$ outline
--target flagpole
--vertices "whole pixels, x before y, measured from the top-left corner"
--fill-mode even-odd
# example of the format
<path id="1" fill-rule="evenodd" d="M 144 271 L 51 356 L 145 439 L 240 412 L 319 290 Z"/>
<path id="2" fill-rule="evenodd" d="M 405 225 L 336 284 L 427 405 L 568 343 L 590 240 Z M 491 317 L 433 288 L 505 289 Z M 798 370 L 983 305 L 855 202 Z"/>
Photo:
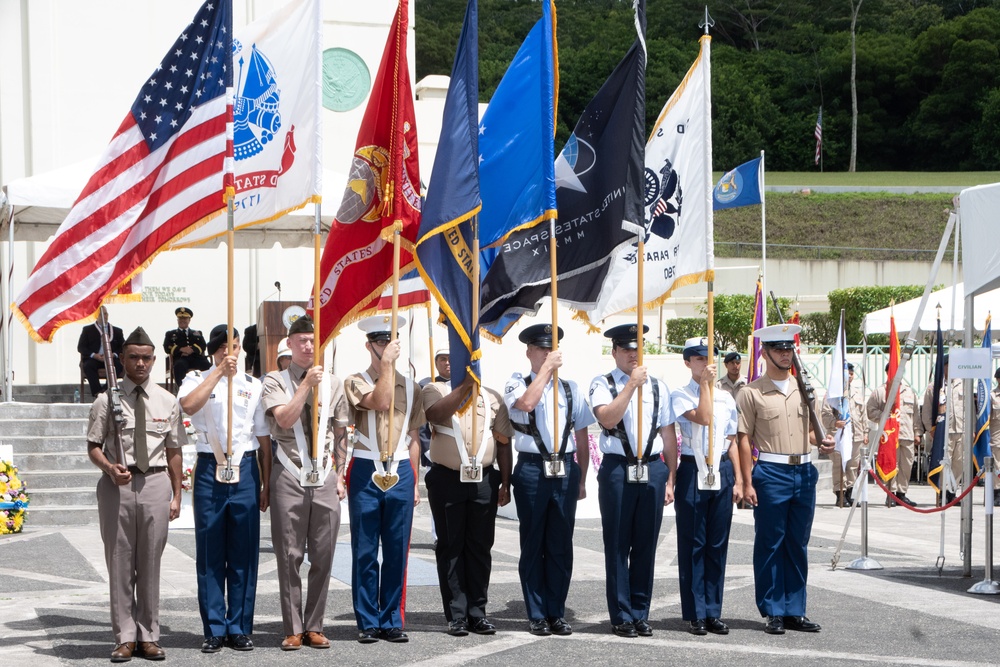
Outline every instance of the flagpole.
<path id="1" fill-rule="evenodd" d="M 558 330 L 557 259 L 557 251 L 555 227 L 555 220 L 550 218 L 549 242 L 550 258 L 550 282 L 551 286 L 552 352 L 558 351 L 559 341 Z M 558 369 L 554 369 L 552 378 L 553 388 L 553 430 L 552 434 L 553 442 L 553 461 L 560 453 L 561 440 L 559 436 L 559 396 Z M 567 415 L 568 420 L 572 415 Z"/>
<path id="2" fill-rule="evenodd" d="M 321 277 L 320 273 L 321 255 L 321 204 L 316 204 L 315 209 L 314 232 L 314 282 L 312 299 L 313 303 L 314 355 L 314 366 L 321 366 L 325 344 L 317 344 L 321 337 L 320 302 Z M 319 417 L 320 413 L 319 402 L 321 388 L 317 385 L 313 390 L 311 422 L 312 439 L 310 452 L 314 481 L 318 481 L 319 467 L 318 469 L 320 430 Z"/>
<path id="3" fill-rule="evenodd" d="M 390 341 L 396 341 L 398 334 L 398 325 L 397 321 L 399 305 L 400 248 L 402 221 L 394 223 L 393 234 L 393 262 L 392 285 L 391 328 L 391 336 Z M 387 461 L 390 457 L 389 448 L 393 437 L 394 425 L 395 393 L 395 378 L 393 377 L 390 382 L 391 387 L 389 412 L 388 417 L 388 434 L 387 441 L 384 445 L 380 443 L 380 455 L 383 462 Z M 393 362 L 391 372 L 395 376 L 395 362 Z M 390 470 L 386 469 L 387 478 Z M 407 425 L 403 425 L 404 430 Z"/>
<path id="4" fill-rule="evenodd" d="M 644 361 L 644 337 L 643 333 L 644 299 L 644 263 L 645 251 L 644 234 L 640 234 L 637 249 L 637 319 L 636 323 L 638 347 L 637 364 L 641 367 Z M 643 419 L 642 384 L 636 390 L 637 403 L 636 438 L 635 448 L 637 461 L 641 462 L 643 454 Z M 628 442 L 622 442 L 623 451 L 628 446 Z"/>
<path id="5" fill-rule="evenodd" d="M 425 304 L 427 312 L 428 324 L 428 342 L 430 358 L 430 376 L 431 382 L 434 382 L 436 378 L 436 364 L 434 340 L 433 329 L 433 317 L 431 303 L 429 299 Z"/>
<path id="6" fill-rule="evenodd" d="M 761 272 L 761 280 L 762 294 L 766 294 L 766 210 L 765 187 L 765 151 L 761 150 L 760 154 L 759 181 L 759 196 L 761 204 L 762 253 Z M 766 326 L 766 307 L 764 310 L 764 320 L 762 326 Z"/>
<path id="7" fill-rule="evenodd" d="M 480 302 L 480 273 L 478 213 L 471 219 L 471 228 L 473 240 L 473 249 L 472 253 L 473 261 L 472 305 L 471 321 L 474 329 L 470 333 L 470 343 L 479 320 Z M 480 443 L 477 437 L 478 431 L 478 405 L 479 385 L 478 379 L 475 379 L 471 399 L 472 413 L 471 454 L 473 461 L 477 458 Z M 470 367 L 467 371 L 471 373 L 472 359 L 475 350 L 470 350 Z M 558 338 L 557 333 L 554 338 Z"/>
<path id="8" fill-rule="evenodd" d="M 234 198 L 233 193 L 227 193 L 227 293 L 227 356 L 232 356 L 234 348 L 233 332 L 234 322 L 234 246 L 235 237 L 234 228 Z M 227 468 L 231 476 L 232 458 L 232 443 L 233 431 L 232 427 L 233 415 L 233 387 L 235 376 L 228 378 L 227 385 L 227 435 L 226 450 Z"/>
<path id="9" fill-rule="evenodd" d="M 710 58 L 706 58 L 706 65 L 704 69 L 705 84 L 704 89 L 705 105 L 704 112 L 706 116 L 708 131 L 705 143 L 705 154 L 707 181 L 705 185 L 708 201 L 706 212 L 706 258 L 707 280 L 707 334 L 708 352 L 707 359 L 715 360 L 714 327 L 714 241 L 712 197 L 713 185 L 711 178 L 712 155 L 711 132 L 711 81 Z M 714 382 L 708 386 L 711 410 L 709 417 L 706 485 L 710 487 L 715 484 L 714 457 Z M 715 23 L 710 16 L 705 4 L 704 36 L 710 39 L 709 30 Z M 710 54 L 710 40 L 705 48 Z"/>

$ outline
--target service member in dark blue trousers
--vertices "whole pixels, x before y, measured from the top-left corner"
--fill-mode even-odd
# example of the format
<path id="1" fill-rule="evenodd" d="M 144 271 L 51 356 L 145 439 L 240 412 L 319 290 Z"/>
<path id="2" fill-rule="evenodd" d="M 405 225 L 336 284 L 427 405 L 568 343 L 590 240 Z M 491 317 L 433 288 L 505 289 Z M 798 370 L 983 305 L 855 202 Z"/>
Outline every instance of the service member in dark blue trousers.
<path id="1" fill-rule="evenodd" d="M 366 371 L 349 376 L 344 383 L 355 429 L 354 452 L 348 475 L 348 493 L 354 566 L 352 572 L 352 595 L 360 643 L 373 643 L 381 639 L 392 642 L 405 642 L 403 596 L 414 505 L 421 501 L 417 476 L 420 453 L 419 431 L 425 420 L 419 388 L 413 381 L 394 370 L 394 362 L 400 357 L 400 342 L 391 339 L 391 315 L 363 319 L 358 325 L 367 335 L 366 348 L 370 355 L 370 365 Z M 389 419 L 390 406 L 394 411 L 391 438 Z M 397 331 L 405 322 L 405 318 L 398 317 Z M 382 558 L 379 564 L 380 545 Z"/>
<path id="2" fill-rule="evenodd" d="M 178 394 L 181 406 L 198 432 L 197 450 L 198 456 L 193 485 L 198 595 L 205 639 L 201 652 L 212 653 L 220 651 L 225 642 L 236 650 L 251 651 L 259 550 L 260 513 L 268 507 L 267 481 L 270 473 L 270 437 L 261 400 L 263 386 L 256 378 L 238 371 L 240 344 L 237 332 L 232 330 L 232 351 L 227 351 L 227 324 L 213 328 L 207 347 L 214 364 L 204 373 L 194 370 L 187 374 Z M 232 437 L 231 450 L 226 443 L 230 415 L 228 385 L 232 382 Z M 268 456 L 257 457 L 261 447 Z"/>
<path id="3" fill-rule="evenodd" d="M 639 334 L 637 324 L 624 324 L 607 330 L 604 335 L 612 340 L 612 356 L 616 364 L 614 370 L 593 380 L 590 387 L 590 405 L 601 427 L 600 446 L 603 456 L 597 478 L 599 483 L 598 499 L 602 518 L 606 573 L 606 596 L 613 633 L 621 637 L 652 636 L 648 616 L 654 578 L 655 551 L 662 521 L 663 507 L 672 501 L 676 463 L 676 437 L 669 390 L 665 383 L 649 376 L 647 367 L 638 365 Z M 642 432 L 638 435 L 637 422 L 640 387 L 642 404 Z M 664 453 L 664 441 L 670 445 Z"/>
<path id="4" fill-rule="evenodd" d="M 526 355 L 532 368 L 528 374 L 514 373 L 505 386 L 504 400 L 509 412 L 517 458 L 512 477 L 513 495 L 519 521 L 520 545 L 519 572 L 531 633 L 539 636 L 572 634 L 572 629 L 565 619 L 565 605 L 572 573 L 573 555 L 573 537 L 577 500 L 586 496 L 585 478 L 589 462 L 587 428 L 595 419 L 575 382 L 559 378 L 558 390 L 560 436 L 553 439 L 553 376 L 563 364 L 562 352 L 552 350 L 553 327 L 547 323 L 524 328 L 518 339 L 527 345 Z M 558 328 L 558 338 L 562 339 L 563 331 Z"/>
<path id="5" fill-rule="evenodd" d="M 767 620 L 765 631 L 769 634 L 784 634 L 786 629 L 817 633 L 821 626 L 806 617 L 806 589 L 808 570 L 808 546 L 815 507 L 818 472 L 811 462 L 810 444 L 817 441 L 810 424 L 810 412 L 796 381 L 790 374 L 794 352 L 794 335 L 802 329 L 797 325 L 774 325 L 756 330 L 753 335 L 760 339 L 767 364 L 766 374 L 744 387 L 737 398 L 739 413 L 738 440 L 745 500 L 754 507 L 755 537 L 753 558 L 757 607 Z M 831 453 L 834 447 L 833 435 L 828 434 L 819 446 L 820 453 Z M 751 470 L 751 442 L 759 449 L 757 464 Z"/>
<path id="6" fill-rule="evenodd" d="M 682 618 L 690 623 L 689 631 L 694 635 L 728 634 L 729 628 L 721 619 L 728 546 L 734 503 L 742 499 L 742 472 L 739 467 L 738 448 L 734 446 L 738 423 L 736 404 L 729 391 L 714 386 L 717 366 L 709 363 L 709 349 L 705 338 L 692 338 L 687 341 L 683 354 L 686 366 L 690 369 L 691 379 L 687 385 L 673 392 L 671 398 L 682 439 L 681 458 L 678 468 L 675 501 L 679 583 Z M 709 424 L 711 420 L 714 445 L 709 452 Z"/>

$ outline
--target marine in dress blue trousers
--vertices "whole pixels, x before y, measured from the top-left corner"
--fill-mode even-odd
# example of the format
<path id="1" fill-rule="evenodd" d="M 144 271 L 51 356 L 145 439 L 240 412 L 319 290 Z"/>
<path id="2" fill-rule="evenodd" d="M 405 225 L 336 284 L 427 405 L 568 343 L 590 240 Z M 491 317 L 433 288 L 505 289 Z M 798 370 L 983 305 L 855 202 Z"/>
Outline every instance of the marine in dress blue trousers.
<path id="1" fill-rule="evenodd" d="M 601 424 L 600 448 L 603 456 L 597 477 L 599 485 L 598 498 L 602 521 L 606 575 L 606 599 L 613 631 L 620 636 L 634 637 L 637 629 L 644 636 L 651 634 L 648 618 L 654 578 L 655 551 L 662 521 L 664 503 L 672 499 L 676 458 L 674 419 L 668 386 L 658 379 L 648 377 L 647 368 L 638 366 L 637 325 L 621 325 L 604 332 L 613 341 L 612 354 L 617 366 L 611 373 L 594 378 L 590 386 L 589 401 L 595 416 Z M 637 461 L 636 434 L 637 390 L 641 385 L 643 406 L 642 454 L 647 463 L 648 481 L 643 483 L 628 482 L 628 466 Z M 665 462 L 663 439 L 672 444 Z"/>
<path id="2" fill-rule="evenodd" d="M 419 430 L 425 421 L 419 386 L 392 369 L 400 353 L 399 340 L 390 341 L 390 316 L 373 316 L 360 321 L 359 326 L 367 335 L 371 364 L 365 372 L 350 375 L 344 383 L 355 429 L 354 455 L 349 469 L 348 495 L 354 564 L 352 572 L 352 596 L 360 642 L 369 643 L 382 639 L 394 642 L 408 641 L 404 627 L 404 588 L 414 506 L 420 499 L 416 476 L 420 454 Z M 391 462 L 382 462 L 380 452 L 385 449 L 397 464 L 398 482 L 384 491 L 372 478 L 373 473 L 391 472 Z M 392 432 L 390 436 L 388 409 L 394 408 Z M 400 317 L 398 327 L 406 321 Z M 381 565 L 378 557 L 381 545 Z"/>
<path id="3" fill-rule="evenodd" d="M 565 604 L 572 574 L 573 554 L 572 543 L 577 500 L 585 495 L 585 480 L 589 457 L 586 429 L 595 419 L 575 383 L 559 378 L 559 450 L 566 472 L 564 477 L 545 477 L 542 453 L 547 460 L 553 449 L 553 374 L 562 364 L 561 352 L 552 352 L 552 325 L 535 325 L 522 331 L 519 338 L 527 344 L 527 354 L 532 370 L 527 376 L 516 372 L 505 385 L 504 400 L 509 412 L 517 457 L 512 476 L 513 496 L 519 520 L 520 548 L 519 573 L 531 631 L 536 635 L 569 634 L 573 631 L 565 620 Z M 577 450 L 581 454 L 574 460 Z"/>

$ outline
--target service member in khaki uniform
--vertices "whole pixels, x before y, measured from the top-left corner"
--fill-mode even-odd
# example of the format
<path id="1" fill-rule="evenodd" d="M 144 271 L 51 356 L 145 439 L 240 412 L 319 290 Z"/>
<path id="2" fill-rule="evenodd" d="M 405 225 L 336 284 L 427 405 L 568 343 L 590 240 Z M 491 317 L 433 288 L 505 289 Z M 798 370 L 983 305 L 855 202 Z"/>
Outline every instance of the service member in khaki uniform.
<path id="1" fill-rule="evenodd" d="M 921 437 L 915 426 L 919 427 L 919 409 L 915 393 L 905 380 L 900 383 L 899 390 L 900 405 L 898 417 L 899 432 L 896 475 L 889 481 L 889 489 L 903 504 L 916 507 L 917 503 L 909 499 L 906 494 L 910 480 L 916 446 L 920 444 Z M 870 423 L 877 424 L 886 403 L 886 397 L 891 379 L 887 377 L 886 383 L 873 391 L 867 400 L 867 415 Z M 887 495 L 886 507 L 894 507 L 897 503 Z M 885 369 L 887 374 L 889 368 L 887 364 Z"/>
<path id="2" fill-rule="evenodd" d="M 990 441 L 991 455 L 994 460 L 994 469 L 995 473 L 1000 465 L 1000 369 L 998 369 L 993 376 L 997 382 L 997 386 L 990 394 L 991 405 L 990 420 Z M 993 482 L 995 491 L 1000 489 L 1000 476 L 994 473 L 994 478 Z M 994 493 L 994 506 L 1000 506 L 1000 493 Z"/>
<path id="3" fill-rule="evenodd" d="M 111 662 L 128 662 L 134 654 L 161 661 L 166 655 L 160 645 L 159 608 L 160 560 L 167 542 L 168 522 L 179 516 L 182 470 L 181 447 L 185 440 L 179 406 L 174 396 L 151 381 L 149 375 L 155 363 L 155 345 L 140 326 L 125 339 L 122 353 L 125 376 L 121 383 L 120 399 L 124 420 L 120 433 L 126 460 L 119 461 L 109 393 L 105 392 L 97 397 L 90 411 L 87 437 L 89 459 L 104 473 L 97 485 L 99 519 L 109 577 L 111 619 L 116 645 L 111 655 Z"/>
<path id="4" fill-rule="evenodd" d="M 945 458 L 950 460 L 951 471 L 957 482 L 961 484 L 964 460 L 962 439 L 965 428 L 964 397 L 963 381 L 959 379 L 948 380 L 948 357 L 947 352 L 944 357 L 945 382 L 942 386 L 936 405 L 933 396 L 933 382 L 928 385 L 924 395 L 921 410 L 921 420 L 924 431 L 929 438 L 936 423 L 947 421 L 948 438 L 946 443 Z M 933 470 L 940 465 L 942 461 L 928 461 L 929 469 Z M 948 398 L 949 386 L 951 394 L 951 410 L 948 411 Z M 929 452 L 932 442 L 928 441 L 927 447 Z M 951 501 L 946 498 L 946 503 Z"/>
<path id="5" fill-rule="evenodd" d="M 456 390 L 446 381 L 429 382 L 420 393 L 431 431 L 429 454 L 432 465 L 425 476 L 429 504 L 437 530 L 436 560 L 445 616 L 449 623 L 448 633 L 454 636 L 465 636 L 471 631 L 477 634 L 495 634 L 496 628 L 486 617 L 497 507 L 509 503 L 512 460 L 510 443 L 513 433 L 506 406 L 497 391 L 481 386 L 478 396 L 471 396 L 475 383 L 471 374 L 466 374 L 465 380 Z M 474 398 L 476 406 L 476 433 L 473 437 L 473 411 L 470 405 L 462 414 L 458 408 Z"/>
<path id="6" fill-rule="evenodd" d="M 840 453 L 835 450 L 830 454 L 833 488 L 837 506 L 850 506 L 853 502 L 852 491 L 859 471 L 861 449 L 868 439 L 868 422 L 861 387 L 854 383 L 854 365 L 848 363 L 848 381 L 850 401 L 850 417 L 852 428 L 852 451 L 850 459 L 845 467 Z M 846 420 L 838 419 L 829 403 L 824 400 L 821 413 L 824 428 L 831 432 L 846 426 Z M 841 504 L 841 491 L 844 496 Z"/>
<path id="7" fill-rule="evenodd" d="M 292 323 L 287 340 L 292 360 L 285 371 L 272 371 L 264 377 L 262 401 L 271 435 L 278 445 L 270 479 L 271 532 L 277 564 L 284 637 L 281 650 L 298 650 L 303 644 L 316 648 L 329 648 L 330 643 L 323 633 L 323 621 L 341 516 L 340 501 L 347 495 L 340 472 L 346 459 L 347 443 L 348 408 L 341 380 L 314 365 L 314 323 L 304 315 Z M 315 464 L 312 459 L 313 394 L 319 388 L 319 424 L 324 436 Z M 308 592 L 303 612 L 300 570 L 307 546 L 309 554 Z"/>
<path id="8" fill-rule="evenodd" d="M 716 382 L 716 387 L 727 391 L 735 401 L 739 392 L 747 383 L 745 379 L 741 376 L 741 354 L 735 351 L 729 351 L 724 358 L 724 365 L 726 369 L 726 374 Z"/>
<path id="9" fill-rule="evenodd" d="M 802 328 L 797 325 L 775 325 L 755 330 L 754 335 L 760 339 L 767 372 L 743 389 L 737 399 L 739 415 L 738 438 L 745 499 L 754 507 L 755 535 L 753 560 L 757 608 L 766 619 L 765 633 L 783 635 L 786 629 L 817 633 L 821 627 L 806 617 L 806 587 L 809 564 L 807 549 L 815 510 L 817 470 L 811 463 L 810 443 L 817 440 L 810 424 L 810 410 L 790 372 L 793 363 L 794 337 Z M 828 434 L 819 447 L 821 453 L 830 453 L 834 446 L 833 434 Z M 759 450 L 757 465 L 752 466 L 751 441 Z"/>
<path id="10" fill-rule="evenodd" d="M 352 596 L 361 643 L 372 643 L 382 639 L 392 642 L 405 642 L 409 640 L 403 629 L 402 601 L 414 507 L 420 499 L 417 475 L 420 454 L 419 429 L 425 422 L 420 392 L 415 382 L 394 370 L 394 362 L 400 357 L 400 342 L 391 339 L 391 315 L 377 315 L 362 320 L 358 325 L 367 335 L 366 348 L 370 355 L 370 365 L 365 371 L 351 375 L 344 381 L 354 427 L 354 453 L 348 474 L 349 504 L 353 561 L 352 578 Z M 389 407 L 394 410 L 391 438 L 389 434 Z M 397 318 L 397 330 L 406 323 L 402 316 Z M 381 566 L 378 558 L 381 545 Z"/>

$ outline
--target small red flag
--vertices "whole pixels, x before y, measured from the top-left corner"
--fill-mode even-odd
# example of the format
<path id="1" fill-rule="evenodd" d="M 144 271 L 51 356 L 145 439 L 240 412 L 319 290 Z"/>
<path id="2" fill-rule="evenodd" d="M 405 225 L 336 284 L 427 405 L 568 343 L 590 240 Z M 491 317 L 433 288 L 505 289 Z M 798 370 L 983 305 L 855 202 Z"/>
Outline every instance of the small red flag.
<path id="1" fill-rule="evenodd" d="M 886 482 L 893 478 L 897 473 L 897 451 L 899 439 L 899 422 L 900 400 L 898 389 L 893 398 L 892 408 L 879 442 L 879 447 L 876 459 L 876 470 L 880 478 Z M 886 392 L 888 392 L 890 384 L 898 369 L 900 356 L 900 350 L 894 317 L 890 316 L 890 342 L 889 365 L 886 383 Z"/>

